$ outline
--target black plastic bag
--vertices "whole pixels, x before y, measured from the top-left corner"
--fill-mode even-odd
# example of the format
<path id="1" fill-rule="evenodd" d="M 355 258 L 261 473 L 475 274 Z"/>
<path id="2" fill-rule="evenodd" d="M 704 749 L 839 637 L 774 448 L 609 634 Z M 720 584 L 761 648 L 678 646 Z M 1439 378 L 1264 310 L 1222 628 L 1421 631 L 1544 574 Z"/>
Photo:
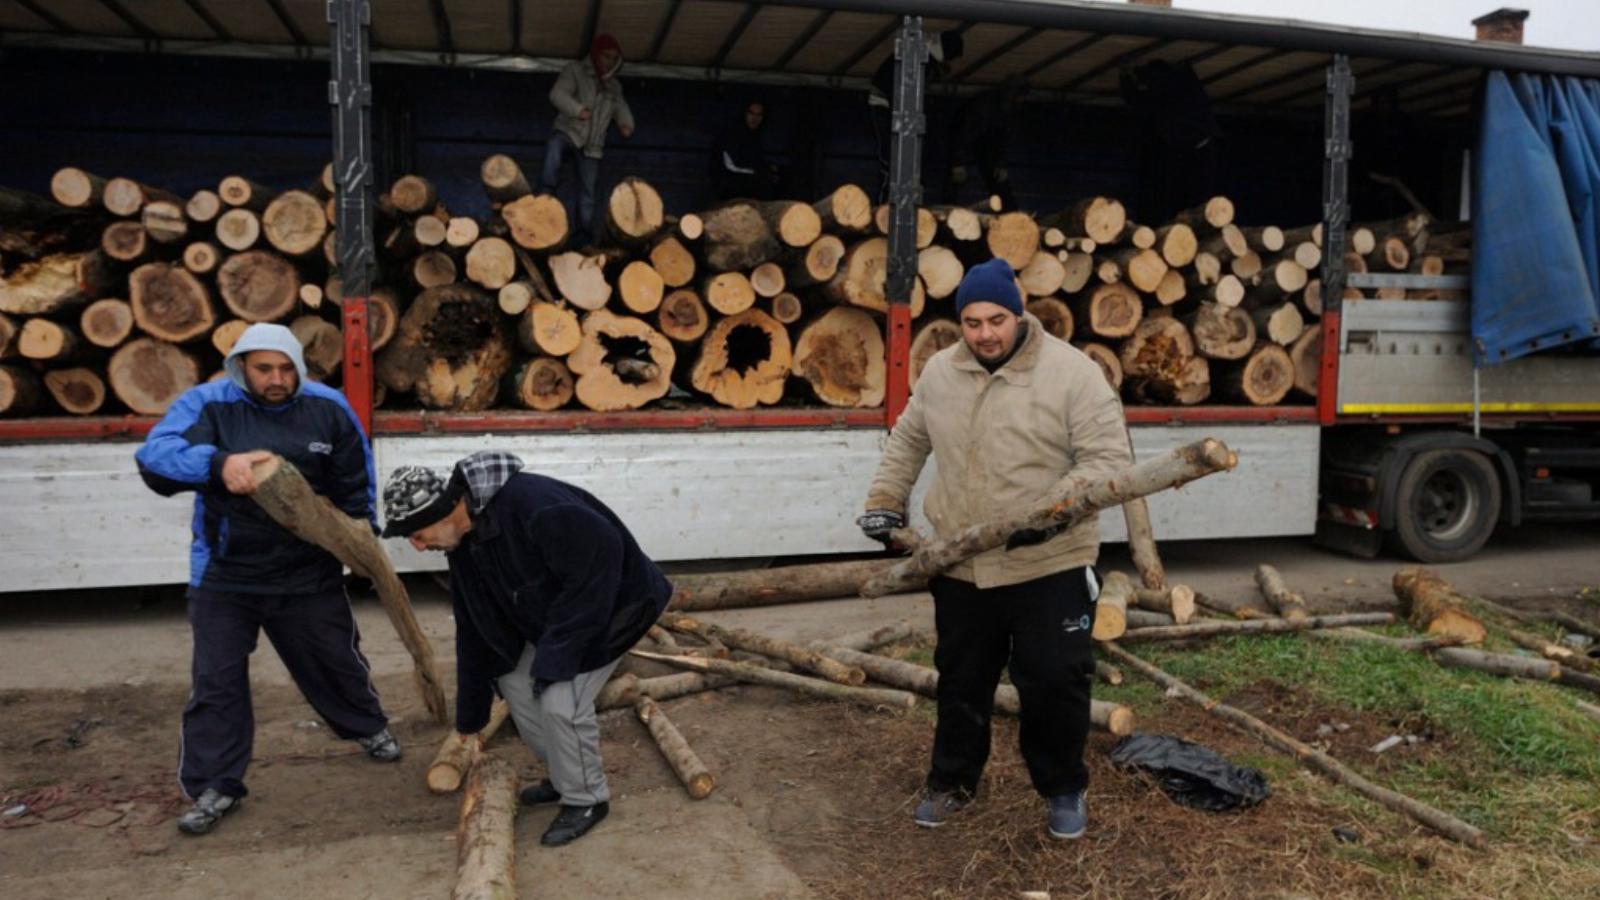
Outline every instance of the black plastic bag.
<path id="1" fill-rule="evenodd" d="M 1268 783 L 1261 771 L 1235 765 L 1204 746 L 1169 735 L 1135 733 L 1120 741 L 1112 750 L 1111 757 L 1115 764 L 1143 769 L 1155 775 L 1165 793 L 1180 805 L 1208 811 L 1226 811 L 1254 806 L 1271 795 Z"/>

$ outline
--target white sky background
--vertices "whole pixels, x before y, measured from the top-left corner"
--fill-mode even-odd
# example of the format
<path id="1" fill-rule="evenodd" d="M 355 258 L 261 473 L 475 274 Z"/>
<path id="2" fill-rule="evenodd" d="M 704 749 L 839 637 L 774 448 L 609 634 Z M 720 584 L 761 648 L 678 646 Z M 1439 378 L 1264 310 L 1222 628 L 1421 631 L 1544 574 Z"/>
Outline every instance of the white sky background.
<path id="1" fill-rule="evenodd" d="M 1397 31 L 1406 31 L 1468 39 L 1475 35 L 1471 20 L 1503 6 L 1531 11 L 1525 24 L 1524 39 L 1526 45 L 1600 52 L 1600 0 L 1526 0 L 1497 3 L 1493 0 L 1173 0 L 1174 8 L 1275 18 L 1288 18 Z"/>

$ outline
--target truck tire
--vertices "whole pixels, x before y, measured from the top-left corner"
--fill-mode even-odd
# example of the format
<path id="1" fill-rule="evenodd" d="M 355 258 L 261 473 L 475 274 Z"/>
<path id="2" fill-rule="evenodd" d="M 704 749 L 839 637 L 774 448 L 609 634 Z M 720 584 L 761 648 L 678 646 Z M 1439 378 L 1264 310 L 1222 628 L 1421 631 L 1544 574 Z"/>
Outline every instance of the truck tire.
<path id="1" fill-rule="evenodd" d="M 1404 553 L 1423 563 L 1439 563 L 1463 560 L 1473 555 L 1486 543 L 1498 522 L 1503 492 L 1492 461 L 1480 452 L 1462 449 L 1439 449 L 1419 453 L 1408 462 L 1399 480 L 1395 502 L 1394 538 Z"/>

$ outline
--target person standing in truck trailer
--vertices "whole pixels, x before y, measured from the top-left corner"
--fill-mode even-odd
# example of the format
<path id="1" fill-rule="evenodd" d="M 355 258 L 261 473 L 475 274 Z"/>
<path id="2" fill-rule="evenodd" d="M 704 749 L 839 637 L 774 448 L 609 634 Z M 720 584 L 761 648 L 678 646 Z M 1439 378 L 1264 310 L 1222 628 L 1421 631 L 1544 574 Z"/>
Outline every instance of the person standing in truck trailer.
<path id="1" fill-rule="evenodd" d="M 579 176 L 577 216 L 569 214 L 578 244 L 593 238 L 596 183 L 610 125 L 615 122 L 622 137 L 630 138 L 634 132 L 635 122 L 618 77 L 624 61 L 619 42 L 611 34 L 600 34 L 593 39 L 588 57 L 567 63 L 548 96 L 558 113 L 548 142 L 540 182 L 542 191 L 552 194 L 557 192 L 566 160 L 571 158 Z"/>
<path id="2" fill-rule="evenodd" d="M 188 613 L 193 632 L 192 691 L 183 713 L 179 765 L 180 785 L 194 805 L 176 823 L 185 834 L 205 834 L 246 796 L 244 776 L 251 757 L 254 729 L 248 664 L 263 629 L 305 698 L 340 738 L 355 739 L 371 759 L 398 761 L 402 749 L 390 732 L 363 654 L 338 559 L 279 526 L 250 496 L 257 488 L 251 465 L 277 454 L 296 466 L 316 492 L 353 517 L 374 521 L 375 478 L 369 442 L 342 393 L 307 380 L 300 342 L 284 326 L 260 323 L 247 327 L 224 361 L 228 378 L 194 387 L 177 399 L 135 455 L 144 483 L 163 496 L 195 491 Z"/>
<path id="3" fill-rule="evenodd" d="M 1026 312 L 1010 264 L 995 258 L 967 271 L 955 298 L 963 340 L 935 354 L 923 369 L 909 403 L 892 430 L 858 524 L 867 536 L 890 544 L 892 531 L 905 525 L 906 502 L 930 452 L 936 460 L 937 477 L 927 495 L 924 512 L 941 538 L 1029 506 L 1058 491 L 1067 479 L 1105 477 L 1132 464 L 1122 405 L 1091 358 L 1047 333 L 1039 320 Z M 1098 522 L 1093 517 L 1068 529 L 1020 530 L 1005 545 L 958 564 L 930 581 L 936 619 L 937 719 L 926 789 L 913 814 L 918 825 L 936 828 L 974 799 L 989 751 L 993 695 L 1006 666 L 1020 695 L 1020 747 L 1034 787 L 1047 800 L 1049 836 L 1060 839 L 1079 838 L 1087 827 L 1084 749 L 1090 722 L 1090 688 L 1094 667 L 1091 638 L 1098 584 L 1092 569 L 1098 554 Z"/>

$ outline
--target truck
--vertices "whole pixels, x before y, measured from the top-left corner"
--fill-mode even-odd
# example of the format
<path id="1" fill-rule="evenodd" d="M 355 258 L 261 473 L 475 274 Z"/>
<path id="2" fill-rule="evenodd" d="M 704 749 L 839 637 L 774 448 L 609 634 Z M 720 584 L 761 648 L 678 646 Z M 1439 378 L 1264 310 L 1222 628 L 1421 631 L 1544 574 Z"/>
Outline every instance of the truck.
<path id="1" fill-rule="evenodd" d="M 1034 0 L 793 0 L 785 3 L 688 0 L 555 4 L 339 0 L 318 4 L 192 2 L 155 11 L 68 0 L 0 9 L 7 81 L 44 86 L 0 99 L 17 152 L 0 183 L 37 191 L 63 161 L 193 190 L 237 166 L 263 182 L 321 168 L 332 142 L 339 173 L 341 262 L 371 246 L 370 185 L 414 168 L 471 173 L 486 152 L 529 153 L 548 133 L 543 97 L 552 74 L 600 32 L 615 32 L 629 51 L 629 95 L 658 137 L 607 153 L 606 168 L 646 175 L 670 201 L 699 189 L 712 106 L 757 93 L 788 112 L 789 163 L 814 190 L 875 175 L 862 95 L 875 68 L 894 58 L 893 166 L 887 187 L 897 224 L 920 198 L 922 142 L 935 154 L 959 97 L 1022 77 L 1030 88 L 1010 167 L 1023 207 L 1046 208 L 1079 195 L 1139 193 L 1141 123 L 1122 112 L 1118 78 L 1127 67 L 1158 59 L 1193 70 L 1231 135 L 1227 182 L 1245 219 L 1322 222 L 1324 310 L 1314 402 L 1265 406 L 1127 406 L 1134 451 L 1141 459 L 1208 435 L 1238 451 L 1238 469 L 1150 499 L 1158 540 L 1300 535 L 1368 556 L 1388 547 L 1429 562 L 1471 555 L 1502 525 L 1600 517 L 1600 358 L 1580 351 L 1600 334 L 1592 211 L 1568 210 L 1556 160 L 1530 130 L 1508 145 L 1483 135 L 1528 110 L 1517 99 L 1575 84 L 1571 97 L 1595 96 L 1600 55 L 1140 6 Z M 891 228 L 887 398 L 882 408 L 721 409 L 686 403 L 619 413 L 374 409 L 360 291 L 345 296 L 346 391 L 371 434 L 379 479 L 400 464 L 446 468 L 463 455 L 490 447 L 520 454 L 534 470 L 584 486 L 613 506 L 657 560 L 740 560 L 874 551 L 852 524 L 887 434 L 909 395 L 907 289 L 913 246 Z M 8 561 L 0 592 L 180 583 L 187 578 L 189 503 L 153 495 L 139 481 L 132 455 L 151 417 L 0 418 L 0 539 Z M 1436 209 L 1471 209 L 1478 240 L 1472 276 L 1347 273 L 1343 242 L 1350 222 L 1382 214 L 1352 205 L 1351 166 L 1383 146 L 1432 180 L 1411 186 Z M 1540 280 L 1512 264 L 1527 247 L 1482 240 L 1489 232 L 1543 234 L 1565 253 L 1544 266 L 1574 277 Z M 1414 141 L 1352 140 L 1352 127 L 1378 97 L 1401 104 Z M 956 30 L 967 52 L 938 85 L 927 82 L 920 51 L 927 34 Z M 1438 291 L 1455 300 L 1343 300 L 1343 287 Z M 1542 185 L 1549 209 L 1483 209 L 1530 185 Z M 388 541 L 400 571 L 440 570 L 444 562 Z M 441 177 L 452 208 L 473 209 L 475 182 Z M 1126 539 L 1120 516 L 1101 516 L 1103 539 Z M 1517 330 L 1509 320 L 1554 325 Z"/>

